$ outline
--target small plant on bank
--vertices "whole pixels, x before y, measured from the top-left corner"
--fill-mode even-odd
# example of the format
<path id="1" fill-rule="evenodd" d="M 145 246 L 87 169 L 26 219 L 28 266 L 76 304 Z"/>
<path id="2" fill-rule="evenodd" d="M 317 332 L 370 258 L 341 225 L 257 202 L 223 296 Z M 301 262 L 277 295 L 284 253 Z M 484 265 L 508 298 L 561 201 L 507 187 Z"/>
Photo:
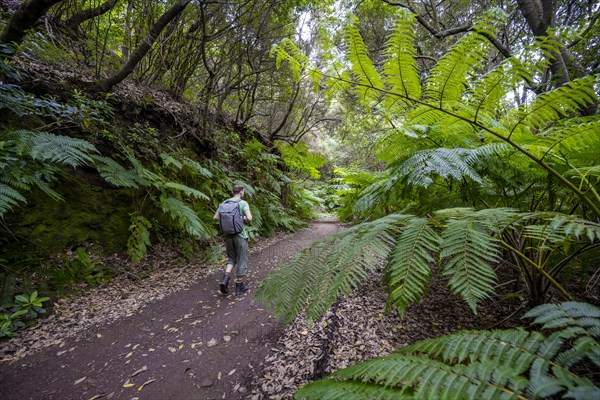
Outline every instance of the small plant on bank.
<path id="1" fill-rule="evenodd" d="M 24 310 L 26 312 L 22 315 L 32 319 L 36 319 L 40 314 L 44 314 L 47 312 L 43 307 L 43 303 L 50 299 L 47 297 L 39 297 L 37 291 L 35 291 L 30 294 L 20 295 L 15 296 L 15 302 L 14 307 L 15 311 L 20 311 Z"/>
<path id="2" fill-rule="evenodd" d="M 15 336 L 17 330 L 26 326 L 26 321 L 32 321 L 38 318 L 42 314 L 47 313 L 42 304 L 50 299 L 47 297 L 40 297 L 37 291 L 33 291 L 31 294 L 23 294 L 15 296 L 14 302 L 10 307 L 12 312 L 0 314 L 0 338 L 5 337 L 11 337 Z"/>
<path id="3" fill-rule="evenodd" d="M 19 318 L 28 312 L 25 310 L 20 310 L 10 314 L 6 313 L 0 314 L 0 338 L 5 337 L 12 337 L 16 335 L 15 331 L 20 328 L 25 326 L 25 323 Z"/>

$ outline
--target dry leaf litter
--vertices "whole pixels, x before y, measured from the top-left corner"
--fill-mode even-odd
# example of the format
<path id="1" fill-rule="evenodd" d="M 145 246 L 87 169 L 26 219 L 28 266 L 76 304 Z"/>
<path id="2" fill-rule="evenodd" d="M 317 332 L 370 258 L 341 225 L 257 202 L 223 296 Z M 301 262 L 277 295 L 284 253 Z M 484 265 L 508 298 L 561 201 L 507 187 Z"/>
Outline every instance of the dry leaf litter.
<path id="1" fill-rule="evenodd" d="M 365 360 L 389 354 L 396 349 L 423 339 L 434 337 L 465 329 L 479 329 L 509 327 L 511 322 L 502 319 L 513 311 L 514 304 L 489 301 L 481 305 L 478 315 L 474 315 L 463 301 L 450 291 L 441 277 L 434 278 L 430 291 L 419 304 L 409 308 L 402 320 L 396 310 L 385 312 L 386 294 L 381 284 L 383 275 L 380 268 L 349 295 L 339 299 L 325 315 L 310 327 L 303 315 L 285 328 L 284 333 L 271 349 L 272 354 L 266 357 L 263 371 L 253 379 L 250 398 L 254 400 L 271 399 L 291 399 L 295 390 L 310 381 L 322 378 L 334 371 Z"/>
<path id="2" fill-rule="evenodd" d="M 119 267 L 118 269 L 129 272 L 116 277 L 106 284 L 96 287 L 83 284 L 79 285 L 84 295 L 60 299 L 52 305 L 52 311 L 48 318 L 37 320 L 34 326 L 18 331 L 19 336 L 0 341 L 0 361 L 15 361 L 46 347 L 57 345 L 64 346 L 64 340 L 73 337 L 77 340 L 78 334 L 93 327 L 100 327 L 131 315 L 148 304 L 164 298 L 173 293 L 185 289 L 221 268 L 221 265 L 208 265 L 199 258 L 189 261 L 183 261 L 175 248 L 166 244 L 157 244 L 143 261 L 133 266 L 125 255 L 115 255 L 101 259 L 94 258 L 95 262 Z M 262 238 L 252 245 L 250 253 L 256 253 L 276 242 L 290 237 L 294 233 L 282 233 L 273 238 Z M 66 353 L 71 349 L 60 347 L 59 353 Z"/>

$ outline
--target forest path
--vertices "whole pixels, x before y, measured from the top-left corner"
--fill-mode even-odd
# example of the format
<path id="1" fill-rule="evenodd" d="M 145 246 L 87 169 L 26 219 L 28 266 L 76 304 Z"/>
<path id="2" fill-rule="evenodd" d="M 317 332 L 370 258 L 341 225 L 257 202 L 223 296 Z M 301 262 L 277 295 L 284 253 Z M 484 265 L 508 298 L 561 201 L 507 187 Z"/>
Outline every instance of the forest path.
<path id="1" fill-rule="evenodd" d="M 251 379 L 262 369 L 261 365 L 271 346 L 281 334 L 283 325 L 253 297 L 256 287 L 276 265 L 288 260 L 317 239 L 342 230 L 343 226 L 332 219 L 312 222 L 307 228 L 272 244 L 249 257 L 249 276 L 250 292 L 241 296 L 230 295 L 225 298 L 217 291 L 222 272 L 217 270 L 198 283 L 147 305 L 131 315 L 106 326 L 92 328 L 85 331 L 76 338 L 67 339 L 62 347 L 52 346 L 14 362 L 0 364 L 0 397 L 4 400 L 132 399 L 149 400 L 241 399 L 249 396 Z"/>

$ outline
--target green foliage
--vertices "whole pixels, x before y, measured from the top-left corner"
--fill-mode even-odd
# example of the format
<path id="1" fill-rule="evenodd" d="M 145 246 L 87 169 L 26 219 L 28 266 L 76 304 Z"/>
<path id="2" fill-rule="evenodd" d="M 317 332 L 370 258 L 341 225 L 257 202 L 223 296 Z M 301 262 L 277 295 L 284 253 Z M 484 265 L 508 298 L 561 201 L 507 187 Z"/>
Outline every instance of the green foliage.
<path id="1" fill-rule="evenodd" d="M 96 286 L 104 284 L 111 280 L 112 276 L 109 273 L 102 269 L 100 264 L 92 259 L 90 255 L 84 247 L 78 247 L 74 253 L 74 257 L 65 258 L 61 265 L 53 267 L 50 271 L 51 281 L 54 287 L 58 289 L 62 289 L 74 284 L 84 281 L 90 285 Z"/>
<path id="2" fill-rule="evenodd" d="M 360 224 L 318 242 L 290 263 L 276 270 L 260 287 L 257 296 L 276 309 L 277 314 L 290 322 L 304 309 L 309 320 L 313 320 L 323 314 L 339 296 L 346 294 L 361 283 L 372 269 L 382 264 L 386 267 L 385 283 L 389 292 L 388 303 L 398 308 L 401 314 L 411 304 L 419 300 L 428 288 L 436 263 L 442 270 L 442 274 L 449 277 L 448 286 L 465 300 L 475 313 L 479 301 L 493 294 L 497 278 L 494 268 L 504 253 L 512 254 L 508 259 L 522 260 L 516 266 L 522 274 L 531 300 L 542 303 L 551 287 L 570 297 L 564 287 L 559 283 L 562 271 L 575 255 L 592 252 L 600 246 L 600 224 L 556 213 L 522 213 L 509 209 L 489 209 L 478 211 L 462 208 L 439 210 L 430 220 L 402 214 L 392 214 L 373 221 Z M 512 238 L 522 234 L 521 242 L 517 248 Z"/>
<path id="3" fill-rule="evenodd" d="M 150 240 L 150 234 L 149 229 L 152 229 L 152 224 L 144 217 L 135 213 L 132 213 L 131 218 L 131 224 L 129 228 L 131 233 L 127 242 L 127 249 L 132 261 L 136 262 L 142 259 L 151 243 Z"/>
<path id="4" fill-rule="evenodd" d="M 33 319 L 37 318 L 39 314 L 45 314 L 46 310 L 42 307 L 44 302 L 48 301 L 50 299 L 47 297 L 38 297 L 38 293 L 39 292 L 35 291 L 30 294 L 18 295 L 15 298 L 15 302 L 14 307 L 16 311 L 24 311 L 26 312 L 22 315 Z"/>
<path id="5" fill-rule="evenodd" d="M 296 392 L 295 397 L 309 399 L 368 398 L 394 399 L 433 398 L 456 399 L 494 399 L 547 398 L 553 396 L 564 398 L 587 399 L 599 397 L 600 389 L 577 366 L 582 362 L 590 362 L 599 368 L 600 309 L 590 304 L 569 302 L 556 305 L 546 304 L 533 309 L 526 316 L 545 329 L 554 331 L 548 335 L 518 329 L 494 331 L 468 331 L 419 342 L 396 351 L 389 356 L 373 359 L 335 372 L 326 379 L 308 384 Z"/>
<path id="6" fill-rule="evenodd" d="M 64 166 L 77 167 L 90 164 L 92 155 L 97 152 L 96 148 L 90 143 L 84 140 L 42 132 L 35 132 L 21 130 L 5 133 L 0 133 L 0 173 L 0 217 L 21 203 L 25 203 L 26 199 L 22 193 L 29 191 L 35 186 L 55 200 L 60 200 L 61 196 L 48 185 L 64 172 L 59 167 Z"/>
<path id="7" fill-rule="evenodd" d="M 495 10 L 482 17 L 472 31 L 462 37 L 438 62 L 422 85 L 415 70 L 414 16 L 407 12 L 402 12 L 388 42 L 383 78 L 369 58 L 358 31 L 353 25 L 346 29 L 346 57 L 351 66 L 350 71 L 328 75 L 320 72 L 306 59 L 289 51 L 285 57 L 280 54 L 290 48 L 289 43 L 277 50 L 280 58 L 292 57 L 304 69 L 317 72 L 327 89 L 339 94 L 339 83 L 353 88 L 363 106 L 368 108 L 375 107 L 382 124 L 391 121 L 394 131 L 385 137 L 385 159 L 391 167 L 387 184 L 381 186 L 379 190 L 398 191 L 394 183 L 429 186 L 432 182 L 431 174 L 440 177 L 448 192 L 452 192 L 452 181 L 470 179 L 462 183 L 464 191 L 456 193 L 463 202 L 489 202 L 479 185 L 486 189 L 491 182 L 485 178 L 496 173 L 478 162 L 493 155 L 496 160 L 509 149 L 515 154 L 508 162 L 522 170 L 530 168 L 532 162 L 541 173 L 534 178 L 549 176 L 569 199 L 563 205 L 564 211 L 575 208 L 591 215 L 600 215 L 600 197 L 597 190 L 599 182 L 596 176 L 586 179 L 578 178 L 585 173 L 566 174 L 567 170 L 585 171 L 598 163 L 597 154 L 593 155 L 588 149 L 597 147 L 598 135 L 593 132 L 600 118 L 599 113 L 586 117 L 579 116 L 584 107 L 597 101 L 595 89 L 599 77 L 592 75 L 577 79 L 553 90 L 527 99 L 519 105 L 509 102 L 509 95 L 522 89 L 523 82 L 530 86 L 532 74 L 539 70 L 537 63 L 545 42 L 538 42 L 538 47 L 523 55 L 523 60 L 512 57 L 483 74 L 483 66 L 489 61 L 490 37 L 494 37 L 497 23 L 503 16 Z M 546 202 L 552 204 L 553 192 L 548 191 Z M 501 195 L 491 199 L 492 203 L 502 201 Z M 482 145 L 495 151 L 478 150 Z M 505 189 L 493 187 L 497 194 Z M 391 71 L 392 66 L 405 69 Z M 524 205 L 528 200 L 517 197 Z M 413 177 L 409 183 L 404 177 Z M 501 149 L 501 154 L 492 154 Z"/>
<path id="8" fill-rule="evenodd" d="M 6 313 L 0 314 L 0 338 L 5 337 L 12 337 L 16 335 L 15 331 L 20 328 L 24 327 L 25 323 L 19 319 L 28 312 L 26 310 L 20 310 L 13 313 Z"/>
<path id="9" fill-rule="evenodd" d="M 50 299 L 47 297 L 39 297 L 37 291 L 34 291 L 29 294 L 23 294 L 15 296 L 13 304 L 5 307 L 12 308 L 10 312 L 0 314 L 0 338 L 5 337 L 11 337 L 16 335 L 16 330 L 17 330 L 26 326 L 26 322 L 33 321 L 38 318 L 40 314 L 45 314 L 46 312 L 42 304 Z"/>
<path id="10" fill-rule="evenodd" d="M 299 143 L 294 145 L 281 143 L 278 147 L 281 152 L 284 163 L 291 169 L 296 172 L 300 173 L 314 179 L 320 179 L 320 173 L 318 169 L 324 165 L 326 161 L 325 157 L 319 154 L 310 152 L 305 143 Z"/>

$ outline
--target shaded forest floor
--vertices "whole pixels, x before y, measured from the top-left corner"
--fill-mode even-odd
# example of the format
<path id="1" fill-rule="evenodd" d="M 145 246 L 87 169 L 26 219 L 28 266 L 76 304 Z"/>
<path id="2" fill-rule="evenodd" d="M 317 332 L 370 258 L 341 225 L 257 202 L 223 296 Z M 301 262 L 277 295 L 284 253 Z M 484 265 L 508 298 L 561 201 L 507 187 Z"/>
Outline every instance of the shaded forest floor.
<path id="1" fill-rule="evenodd" d="M 446 288 L 443 280 L 434 281 L 431 291 L 420 304 L 410 308 L 403 320 L 394 312 L 385 313 L 385 293 L 381 287 L 381 270 L 377 271 L 352 294 L 338 300 L 326 315 L 311 327 L 301 318 L 286 327 L 254 299 L 254 290 L 274 266 L 288 260 L 315 240 L 344 228 L 332 221 L 318 221 L 299 232 L 261 241 L 253 248 L 249 260 L 252 290 L 247 295 L 222 297 L 217 290 L 222 269 L 193 263 L 182 268 L 159 268 L 143 280 L 127 283 L 116 280 L 103 287 L 90 289 L 81 297 L 60 300 L 52 317 L 25 332 L 20 339 L 0 342 L 1 399 L 242 399 L 289 398 L 296 388 L 307 381 L 327 375 L 331 371 L 365 359 L 386 354 L 408 343 L 462 329 L 500 328 L 519 324 L 515 303 L 492 301 L 482 305 L 480 315 L 474 316 L 463 302 Z"/>

